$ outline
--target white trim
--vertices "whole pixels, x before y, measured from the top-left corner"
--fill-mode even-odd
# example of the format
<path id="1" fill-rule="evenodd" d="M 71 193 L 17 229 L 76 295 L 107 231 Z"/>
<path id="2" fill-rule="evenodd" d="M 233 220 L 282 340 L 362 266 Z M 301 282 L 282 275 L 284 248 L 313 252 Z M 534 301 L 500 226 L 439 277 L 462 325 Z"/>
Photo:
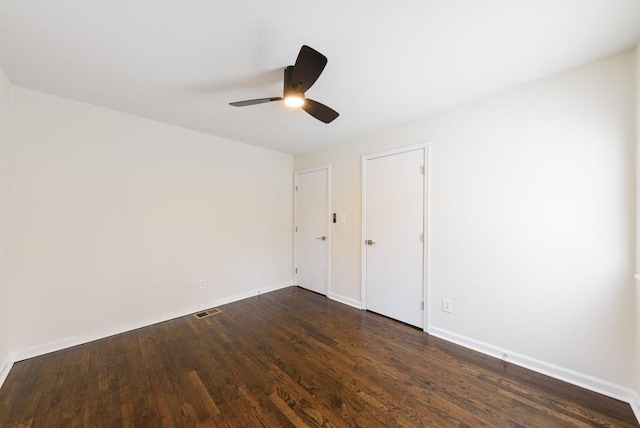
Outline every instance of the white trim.
<path id="1" fill-rule="evenodd" d="M 508 362 L 598 393 L 629 403 L 638 421 L 640 421 L 640 395 L 633 390 L 584 374 L 535 359 L 435 327 L 430 327 L 429 334 L 472 350 L 500 359 L 504 359 Z M 169 313 L 140 322 L 92 333 L 80 335 L 52 342 L 12 353 L 4 362 L 0 371 L 0 386 L 1 388 L 15 362 L 86 343 L 184 316 L 209 308 L 223 305 L 277 290 L 293 286 L 292 280 L 284 283 L 256 289 L 230 296 L 217 299 L 206 304 L 177 312 Z M 365 309 L 364 304 L 352 299 L 332 293 L 326 297 L 341 303 L 359 309 Z M 507 359 L 503 358 L 503 354 L 507 354 Z"/>
<path id="2" fill-rule="evenodd" d="M 331 294 L 331 264 L 332 220 L 332 197 L 331 190 L 332 186 L 331 181 L 332 171 L 330 163 L 327 167 L 327 193 L 326 191 L 327 199 L 326 226 L 327 239 L 326 248 L 326 293 L 327 295 Z"/>
<path id="3" fill-rule="evenodd" d="M 476 351 L 508 362 L 574 385 L 593 391 L 630 404 L 636 416 L 640 420 L 638 395 L 631 389 L 595 377 L 539 360 L 504 349 L 439 328 L 431 326 L 430 331 L 431 335 Z"/>
<path id="4" fill-rule="evenodd" d="M 298 197 L 297 188 L 299 175 L 325 170 L 327 179 L 326 188 L 326 213 L 325 217 L 326 223 L 325 227 L 326 231 L 326 267 L 325 278 L 326 278 L 324 294 L 327 296 L 331 293 L 330 281 L 331 247 L 331 213 L 332 209 L 331 192 L 331 164 L 320 166 L 297 171 L 294 171 L 294 219 L 293 224 L 294 228 L 293 233 L 293 270 L 292 275 L 294 284 L 298 284 L 297 271 L 297 234 L 296 230 L 297 226 L 298 208 Z"/>
<path id="5" fill-rule="evenodd" d="M 357 300 L 345 297 L 334 293 L 330 293 L 327 297 L 340 303 L 359 309 L 364 309 L 364 307 L 361 302 L 357 301 Z"/>
<path id="6" fill-rule="evenodd" d="M 2 363 L 2 365 L 0 365 L 0 389 L 8 376 L 8 375 L 12 368 L 14 363 L 10 356 L 6 356 L 8 357 Z"/>
<path id="7" fill-rule="evenodd" d="M 13 352 L 10 357 L 14 361 L 19 361 L 79 345 L 155 324 L 181 317 L 210 308 L 223 305 L 291 286 L 294 284 L 291 280 L 283 283 L 255 289 L 229 296 L 223 297 L 176 311 L 168 312 L 158 316 L 142 321 L 131 323 L 126 323 L 99 331 L 95 331 L 58 340 Z"/>
<path id="8" fill-rule="evenodd" d="M 633 392 L 632 395 L 631 399 L 629 403 L 631 407 L 638 422 L 640 423 L 640 396 L 638 392 Z"/>
<path id="9" fill-rule="evenodd" d="M 423 210 L 424 224 L 423 255 L 424 259 L 423 263 L 424 269 L 423 273 L 424 291 L 423 332 L 430 332 L 430 313 L 429 306 L 431 293 L 430 284 L 430 259 L 431 238 L 430 225 L 431 189 L 431 143 L 426 142 L 424 152 L 424 206 Z"/>
<path id="10" fill-rule="evenodd" d="M 414 145 L 404 146 L 400 147 L 379 152 L 363 155 L 362 157 L 368 160 L 373 159 L 390 156 L 402 153 L 424 149 L 431 143 L 429 142 L 421 142 L 423 143 L 412 144 Z"/>
<path id="11" fill-rule="evenodd" d="M 366 309 L 366 266 L 366 251 L 365 242 L 367 234 L 366 225 L 367 218 L 366 213 L 367 200 L 366 197 L 367 159 L 362 155 L 361 162 L 361 236 L 360 240 L 361 260 L 361 305 L 363 309 Z"/>
<path id="12" fill-rule="evenodd" d="M 362 161 L 361 192 L 362 196 L 361 203 L 362 218 L 360 248 L 361 246 L 361 305 L 362 309 L 367 309 L 366 290 L 367 281 L 366 274 L 367 270 L 366 257 L 366 248 L 365 239 L 367 239 L 367 232 L 366 228 L 367 220 L 366 213 L 367 199 L 366 195 L 367 173 L 367 162 L 370 160 L 418 150 L 423 150 L 423 162 L 424 166 L 423 183 L 423 232 L 424 236 L 423 243 L 423 299 L 424 305 L 422 327 L 424 331 L 429 332 L 430 327 L 429 320 L 430 285 L 429 287 L 430 269 L 430 164 L 431 155 L 430 150 L 431 142 L 424 142 L 416 144 L 361 156 Z"/>
<path id="13" fill-rule="evenodd" d="M 634 391 L 631 399 L 629 402 L 638 422 L 640 423 L 640 391 Z M 640 274 L 636 274 L 634 275 L 636 282 L 636 287 L 640 287 Z M 640 336 L 638 336 L 636 340 L 640 340 Z M 637 365 L 639 371 L 640 370 L 640 366 Z M 637 378 L 639 374 L 636 374 Z M 640 354 L 638 357 L 640 358 Z"/>

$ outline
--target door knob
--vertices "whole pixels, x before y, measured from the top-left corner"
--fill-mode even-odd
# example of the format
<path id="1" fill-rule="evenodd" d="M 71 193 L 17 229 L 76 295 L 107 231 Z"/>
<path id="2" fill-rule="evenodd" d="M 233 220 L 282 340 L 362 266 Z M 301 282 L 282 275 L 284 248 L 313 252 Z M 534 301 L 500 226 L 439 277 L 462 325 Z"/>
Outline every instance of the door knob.
<path id="1" fill-rule="evenodd" d="M 370 239 L 369 239 L 365 241 L 365 244 L 371 246 L 375 245 L 375 241 L 374 241 Z"/>
<path id="2" fill-rule="evenodd" d="M 316 239 L 325 241 L 326 240 L 326 236 L 324 236 L 320 237 L 316 238 Z"/>

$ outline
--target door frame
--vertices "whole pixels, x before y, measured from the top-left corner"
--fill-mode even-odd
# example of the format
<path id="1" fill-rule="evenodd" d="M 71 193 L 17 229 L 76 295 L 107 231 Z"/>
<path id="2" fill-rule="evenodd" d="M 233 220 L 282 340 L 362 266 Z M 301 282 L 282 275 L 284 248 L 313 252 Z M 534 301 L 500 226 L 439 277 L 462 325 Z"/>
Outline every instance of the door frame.
<path id="1" fill-rule="evenodd" d="M 297 274 L 297 257 L 298 245 L 297 240 L 298 206 L 298 195 L 297 190 L 298 180 L 298 176 L 304 174 L 324 170 L 327 172 L 326 194 L 327 202 L 327 212 L 325 213 L 326 227 L 326 286 L 325 295 L 328 297 L 330 293 L 330 274 L 331 234 L 331 164 L 294 171 L 294 185 L 293 190 L 294 196 L 293 201 L 294 205 L 293 220 L 293 264 L 292 273 L 293 281 L 296 286 L 298 281 Z"/>
<path id="2" fill-rule="evenodd" d="M 431 142 L 424 142 L 416 144 L 397 148 L 365 155 L 362 156 L 361 181 L 362 203 L 361 254 L 361 295 L 362 309 L 367 309 L 367 304 L 366 295 L 367 290 L 366 265 L 367 260 L 366 255 L 366 246 L 365 241 L 367 238 L 366 206 L 367 199 L 366 195 L 367 183 L 367 162 L 370 160 L 422 149 L 424 154 L 424 160 L 423 189 L 424 193 L 423 198 L 424 203 L 423 212 L 423 229 L 424 233 L 423 246 L 423 299 L 424 303 L 423 318 L 423 331 L 429 332 L 430 324 L 429 320 L 430 287 L 429 275 L 430 269 L 430 178 L 430 162 L 431 156 L 430 152 Z"/>

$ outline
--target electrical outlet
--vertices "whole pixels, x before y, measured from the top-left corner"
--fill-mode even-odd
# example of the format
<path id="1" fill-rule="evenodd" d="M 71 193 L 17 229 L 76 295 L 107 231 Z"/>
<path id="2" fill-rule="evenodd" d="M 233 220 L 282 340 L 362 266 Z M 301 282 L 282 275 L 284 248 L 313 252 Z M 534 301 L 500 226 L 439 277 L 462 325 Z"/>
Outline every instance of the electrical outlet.
<path id="1" fill-rule="evenodd" d="M 448 313 L 452 313 L 452 300 L 443 298 L 442 301 L 442 311 Z"/>
<path id="2" fill-rule="evenodd" d="M 205 289 L 206 287 L 206 280 L 207 279 L 203 278 L 201 280 L 200 278 L 199 284 L 199 288 L 201 289 Z"/>

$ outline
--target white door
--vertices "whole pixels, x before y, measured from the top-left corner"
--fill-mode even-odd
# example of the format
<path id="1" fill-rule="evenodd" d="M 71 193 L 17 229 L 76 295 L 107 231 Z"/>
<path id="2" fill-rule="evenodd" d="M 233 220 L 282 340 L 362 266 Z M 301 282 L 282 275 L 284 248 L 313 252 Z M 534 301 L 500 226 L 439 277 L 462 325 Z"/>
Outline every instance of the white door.
<path id="1" fill-rule="evenodd" d="M 320 169 L 296 172 L 296 223 L 295 228 L 296 260 L 295 272 L 298 286 L 326 295 L 328 279 L 328 248 L 329 212 L 328 197 L 329 167 L 324 167 Z"/>
<path id="2" fill-rule="evenodd" d="M 363 158 L 364 176 L 365 181 L 364 194 L 365 205 L 364 280 L 366 305 L 367 309 L 415 326 L 423 327 L 424 277 L 425 250 L 424 237 L 425 178 L 424 174 L 425 156 L 425 147 L 414 150 L 378 156 L 374 155 Z"/>

